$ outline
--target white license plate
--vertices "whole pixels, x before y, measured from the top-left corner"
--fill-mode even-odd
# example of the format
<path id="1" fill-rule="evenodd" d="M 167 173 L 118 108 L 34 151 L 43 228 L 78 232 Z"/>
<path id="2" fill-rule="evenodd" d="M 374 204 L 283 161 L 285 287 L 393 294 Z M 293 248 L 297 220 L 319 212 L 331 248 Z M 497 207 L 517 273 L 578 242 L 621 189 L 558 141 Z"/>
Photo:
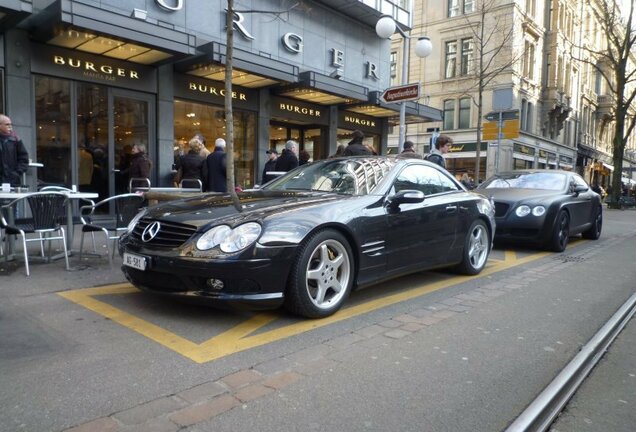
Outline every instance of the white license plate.
<path id="1" fill-rule="evenodd" d="M 145 271 L 147 264 L 147 259 L 146 257 L 128 253 L 124 253 L 123 258 L 123 264 L 130 267 L 140 270 Z"/>

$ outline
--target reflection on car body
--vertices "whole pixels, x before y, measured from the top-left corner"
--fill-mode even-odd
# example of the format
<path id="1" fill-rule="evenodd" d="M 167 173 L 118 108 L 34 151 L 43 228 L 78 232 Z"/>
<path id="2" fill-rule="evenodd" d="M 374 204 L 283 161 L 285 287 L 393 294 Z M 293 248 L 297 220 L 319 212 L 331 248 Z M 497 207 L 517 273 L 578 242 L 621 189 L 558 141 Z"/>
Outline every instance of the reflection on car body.
<path id="1" fill-rule="evenodd" d="M 301 166 L 257 189 L 239 193 L 240 207 L 236 208 L 230 197 L 209 194 L 162 204 L 140 213 L 120 240 L 120 253 L 143 258 L 146 264 L 144 269 L 134 265 L 123 265 L 127 279 L 142 290 L 219 305 L 246 306 L 253 308 L 274 308 L 283 305 L 292 312 L 307 317 L 325 317 L 337 311 L 353 289 L 405 274 L 438 267 L 454 266 L 465 274 L 476 274 L 484 268 L 491 247 L 494 230 L 494 206 L 482 195 L 467 191 L 445 170 L 423 160 L 375 156 L 330 159 Z M 146 241 L 141 234 L 152 223 L 159 223 L 160 227 L 155 237 Z M 126 263 L 140 262 L 129 258 Z"/>
<path id="2" fill-rule="evenodd" d="M 565 250 L 570 236 L 581 233 L 585 239 L 599 239 L 602 227 L 602 208 L 600 196 L 589 188 L 587 184 L 578 174 L 566 171 L 552 170 L 520 170 L 497 174 L 484 182 L 477 190 L 492 198 L 495 204 L 497 229 L 495 235 L 495 240 L 503 240 L 529 242 L 537 244 L 558 252 Z"/>

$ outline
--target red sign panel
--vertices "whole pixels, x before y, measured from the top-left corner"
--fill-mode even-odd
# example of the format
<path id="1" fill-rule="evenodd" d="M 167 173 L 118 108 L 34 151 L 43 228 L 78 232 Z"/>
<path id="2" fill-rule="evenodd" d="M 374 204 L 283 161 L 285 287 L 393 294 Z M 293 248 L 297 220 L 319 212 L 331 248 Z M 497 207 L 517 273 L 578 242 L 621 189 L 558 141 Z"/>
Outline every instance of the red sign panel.
<path id="1" fill-rule="evenodd" d="M 420 98 L 420 83 L 412 84 L 388 88 L 384 91 L 381 98 L 385 103 L 394 103 L 408 101 L 412 100 L 416 100 Z"/>

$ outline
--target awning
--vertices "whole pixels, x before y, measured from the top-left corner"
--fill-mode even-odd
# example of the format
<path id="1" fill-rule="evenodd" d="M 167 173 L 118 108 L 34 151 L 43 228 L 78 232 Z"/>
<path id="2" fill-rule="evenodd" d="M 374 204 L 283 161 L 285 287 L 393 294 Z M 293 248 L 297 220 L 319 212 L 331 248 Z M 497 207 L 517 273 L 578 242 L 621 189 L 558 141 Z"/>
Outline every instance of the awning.
<path id="1" fill-rule="evenodd" d="M 84 3 L 56 0 L 44 10 L 29 18 L 29 25 L 35 28 L 34 39 L 53 45 L 143 64 L 152 64 L 165 61 L 171 61 L 196 54 L 196 36 L 176 29 L 153 24 L 145 20 L 127 16 Z M 128 53 L 133 56 L 127 58 Z"/>
<path id="2" fill-rule="evenodd" d="M 6 0 L 1 2 L 0 3 L 0 30 L 4 31 L 15 26 L 31 14 L 33 8 L 32 1 L 16 0 Z"/>
<path id="3" fill-rule="evenodd" d="M 615 170 L 614 169 L 614 166 L 606 163 L 604 162 L 602 162 L 602 165 L 607 169 L 611 171 Z"/>
<path id="4" fill-rule="evenodd" d="M 380 97 L 382 92 L 372 90 L 369 94 L 368 103 L 350 105 L 345 107 L 346 110 L 372 116 L 388 118 L 389 122 L 394 125 L 399 123 L 400 104 L 393 103 L 389 104 L 383 102 Z M 442 111 L 429 106 L 420 104 L 416 102 L 410 101 L 406 103 L 406 115 L 405 124 L 442 121 Z"/>

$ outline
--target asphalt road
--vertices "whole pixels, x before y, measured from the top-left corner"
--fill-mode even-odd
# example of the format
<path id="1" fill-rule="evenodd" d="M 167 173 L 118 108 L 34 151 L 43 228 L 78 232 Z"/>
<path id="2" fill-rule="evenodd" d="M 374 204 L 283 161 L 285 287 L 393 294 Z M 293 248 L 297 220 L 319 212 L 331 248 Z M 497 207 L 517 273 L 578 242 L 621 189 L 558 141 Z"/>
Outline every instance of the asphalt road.
<path id="1" fill-rule="evenodd" d="M 73 257 L 71 272 L 65 272 L 63 262 L 33 266 L 30 279 L 11 263 L 0 269 L 0 431 L 110 430 L 267 431 L 502 431 L 553 378 L 635 290 L 636 211 L 606 211 L 604 232 L 599 242 L 581 241 L 569 247 L 564 254 L 543 254 L 523 248 L 516 249 L 513 256 L 537 258 L 485 276 L 443 285 L 456 276 L 445 273 L 422 273 L 362 292 L 352 298 L 353 306 L 384 298 L 387 291 L 398 296 L 419 286 L 440 286 L 429 293 L 422 287 L 416 296 L 322 325 L 302 322 L 280 313 L 274 317 L 223 312 L 158 300 L 141 294 L 118 291 L 110 286 L 124 281 L 118 268 L 109 271 L 106 259 L 93 259 L 80 263 Z M 84 294 L 82 304 L 60 295 L 100 286 L 111 290 L 97 298 Z M 228 337 L 245 331 L 245 322 L 253 325 L 243 339 Z M 235 347 L 224 356 L 215 353 L 223 344 Z M 260 343 L 240 348 L 244 340 L 256 340 Z M 510 257 L 505 251 L 496 251 L 493 257 Z M 586 416 L 568 409 L 574 418 Z M 197 350 L 199 357 L 186 355 Z"/>

